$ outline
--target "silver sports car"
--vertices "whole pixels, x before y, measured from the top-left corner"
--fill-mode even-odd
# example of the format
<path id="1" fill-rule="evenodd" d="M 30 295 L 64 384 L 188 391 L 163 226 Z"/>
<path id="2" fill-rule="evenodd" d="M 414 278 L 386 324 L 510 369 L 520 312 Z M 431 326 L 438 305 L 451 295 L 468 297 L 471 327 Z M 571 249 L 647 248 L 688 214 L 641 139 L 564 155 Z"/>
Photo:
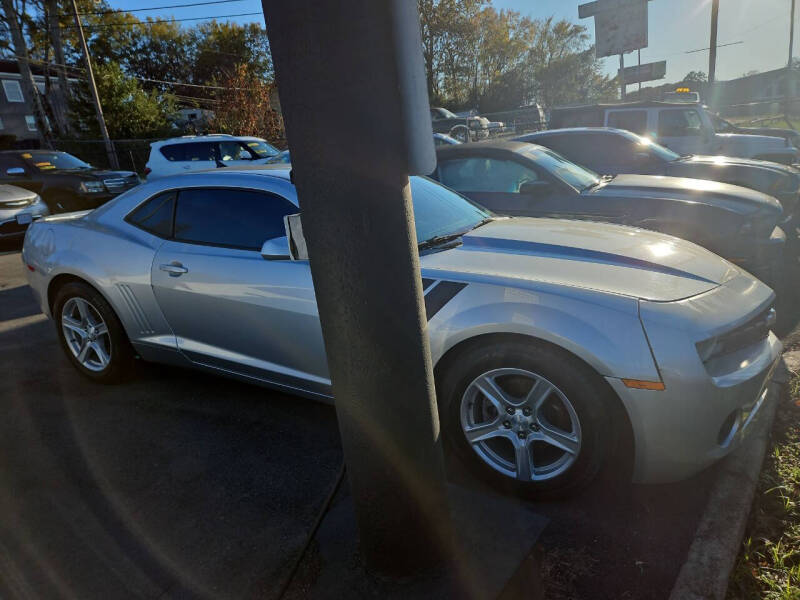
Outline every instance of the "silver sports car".
<path id="1" fill-rule="evenodd" d="M 767 387 L 782 346 L 770 329 L 774 319 L 772 291 L 749 274 L 697 245 L 658 233 L 608 224 L 548 219 L 497 218 L 457 194 L 423 177 L 411 181 L 428 325 L 444 437 L 460 457 L 497 484 L 540 495 L 563 494 L 589 481 L 609 456 L 617 438 L 630 437 L 635 481 L 662 482 L 686 477 L 730 452 L 744 437 L 767 396 Z M 91 212 L 48 217 L 31 225 L 22 250 L 28 278 L 45 314 L 53 318 L 65 353 L 80 372 L 98 382 L 114 382 L 129 372 L 135 359 L 197 367 L 321 399 L 331 399 L 331 389 L 309 265 L 285 236 L 298 202 L 287 165 L 249 170 L 230 169 L 164 178 L 139 186 Z"/>

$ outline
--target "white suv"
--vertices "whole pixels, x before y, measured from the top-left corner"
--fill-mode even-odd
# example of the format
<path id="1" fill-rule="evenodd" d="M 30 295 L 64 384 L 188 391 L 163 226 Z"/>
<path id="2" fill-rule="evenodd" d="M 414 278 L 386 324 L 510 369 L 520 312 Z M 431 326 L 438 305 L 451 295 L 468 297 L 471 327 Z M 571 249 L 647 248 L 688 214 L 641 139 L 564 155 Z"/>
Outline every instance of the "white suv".
<path id="1" fill-rule="evenodd" d="M 261 138 L 246 136 L 235 136 L 223 134 L 214 134 L 201 136 L 185 136 L 151 143 L 150 155 L 144 173 L 148 180 L 189 171 L 211 169 L 223 166 L 233 166 L 264 163 L 271 157 L 280 153 L 277 149 Z"/>

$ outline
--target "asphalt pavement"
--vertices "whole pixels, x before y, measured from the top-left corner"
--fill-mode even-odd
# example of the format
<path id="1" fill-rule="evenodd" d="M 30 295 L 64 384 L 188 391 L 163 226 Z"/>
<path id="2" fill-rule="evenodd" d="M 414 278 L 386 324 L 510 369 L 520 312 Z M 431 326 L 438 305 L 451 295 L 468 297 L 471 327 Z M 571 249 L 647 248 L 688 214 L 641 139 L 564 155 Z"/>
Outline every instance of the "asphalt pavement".
<path id="1" fill-rule="evenodd" d="M 27 287 L 19 253 L 0 251 L 0 390 L 4 419 L 0 420 L 0 598 L 274 598 L 304 544 L 309 531 L 338 474 L 342 458 L 334 408 L 258 387 L 183 369 L 142 365 L 135 380 L 119 386 L 104 386 L 87 381 L 72 368 L 60 350 L 52 323 L 40 314 Z M 528 505 L 551 521 L 541 538 L 549 598 L 666 598 L 684 560 L 716 472 L 712 468 L 685 482 L 667 486 L 633 486 L 606 475 L 574 500 Z M 330 538 L 323 544 L 311 543 L 287 597 L 332 597 L 314 584 L 324 570 L 325 553 L 336 547 L 336 522 L 324 521 L 319 534 Z M 357 583 L 357 568 L 349 578 L 355 596 L 370 597 L 376 588 Z M 450 478 L 464 478 L 462 471 L 450 465 Z M 340 581 L 336 594 L 345 593 Z"/>

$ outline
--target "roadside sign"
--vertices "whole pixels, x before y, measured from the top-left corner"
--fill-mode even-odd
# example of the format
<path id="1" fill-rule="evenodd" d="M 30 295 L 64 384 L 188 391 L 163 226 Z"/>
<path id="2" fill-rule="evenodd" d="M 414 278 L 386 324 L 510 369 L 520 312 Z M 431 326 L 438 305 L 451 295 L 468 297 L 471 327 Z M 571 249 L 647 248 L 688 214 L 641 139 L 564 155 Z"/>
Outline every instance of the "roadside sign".
<path id="1" fill-rule="evenodd" d="M 626 84 L 632 84 L 662 79 L 666 76 L 666 61 L 658 61 L 660 62 L 648 63 L 637 66 L 625 67 L 623 74 L 623 79 Z"/>
<path id="2" fill-rule="evenodd" d="M 648 0 L 598 0 L 579 6 L 579 18 L 595 17 L 595 24 L 596 56 L 599 58 L 628 53 L 648 46 Z"/>

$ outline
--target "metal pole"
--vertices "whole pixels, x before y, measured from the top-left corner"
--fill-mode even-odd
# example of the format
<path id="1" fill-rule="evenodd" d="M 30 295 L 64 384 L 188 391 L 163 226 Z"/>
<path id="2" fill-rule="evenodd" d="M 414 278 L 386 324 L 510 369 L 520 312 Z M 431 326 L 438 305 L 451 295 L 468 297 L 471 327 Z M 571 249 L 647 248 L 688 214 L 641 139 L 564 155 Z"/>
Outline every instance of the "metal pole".
<path id="1" fill-rule="evenodd" d="M 716 77 L 716 67 L 717 45 L 718 26 L 719 0 L 713 0 L 712 5 L 711 27 L 710 44 L 709 69 L 708 78 L 709 84 L 713 87 Z"/>
<path id="2" fill-rule="evenodd" d="M 300 206 L 341 436 L 359 532 L 361 552 L 369 568 L 390 575 L 409 575 L 442 562 L 450 536 L 438 415 L 430 357 L 408 174 L 433 171 L 435 163 L 416 2 L 405 0 L 382 1 L 368 0 L 262 0 Z M 423 156 L 425 165 L 411 166 Z"/>
<path id="3" fill-rule="evenodd" d="M 626 87 L 624 73 L 624 54 L 619 54 L 620 62 L 619 75 L 621 91 L 621 99 L 623 102 L 626 101 Z"/>
<path id="4" fill-rule="evenodd" d="M 639 101 L 643 100 L 641 96 L 642 94 L 641 68 L 641 49 L 637 49 L 638 57 L 638 64 L 637 71 L 638 85 L 638 89 Z"/>
<path id="5" fill-rule="evenodd" d="M 72 7 L 86 67 L 89 86 L 95 108 L 96 114 L 101 135 L 104 141 L 110 167 L 114 169 L 118 169 L 119 165 L 115 150 L 109 136 L 104 117 L 100 100 L 95 81 L 88 48 L 76 2 L 76 0 L 72 0 Z"/>
<path id="6" fill-rule="evenodd" d="M 791 5 L 790 27 L 789 48 L 788 67 L 792 68 L 793 52 L 794 31 L 795 27 L 795 8 L 796 0 L 792 0 Z"/>

